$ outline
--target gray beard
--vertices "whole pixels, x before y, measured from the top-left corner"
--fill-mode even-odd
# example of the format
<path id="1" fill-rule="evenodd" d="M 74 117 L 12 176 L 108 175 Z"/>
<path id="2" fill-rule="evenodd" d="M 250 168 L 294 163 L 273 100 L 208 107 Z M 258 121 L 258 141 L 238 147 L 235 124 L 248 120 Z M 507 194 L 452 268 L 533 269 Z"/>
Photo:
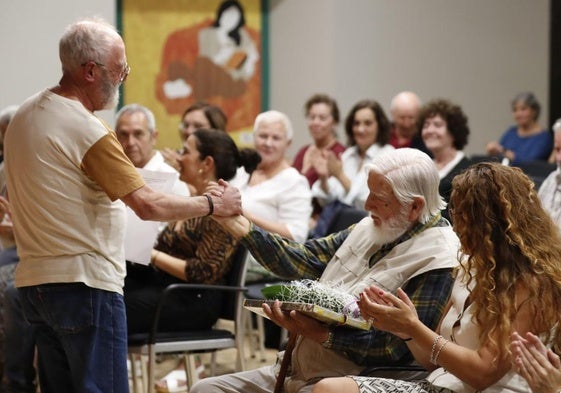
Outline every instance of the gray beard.
<path id="1" fill-rule="evenodd" d="M 117 87 L 111 94 L 107 101 L 103 106 L 103 109 L 112 109 L 116 107 L 119 101 L 119 88 L 117 85 Z"/>
<path id="2" fill-rule="evenodd" d="M 411 227 L 412 223 L 407 220 L 404 215 L 399 215 L 401 216 L 394 217 L 378 226 L 374 225 L 374 233 L 375 237 L 373 240 L 374 243 L 380 246 L 390 243 L 396 240 L 400 237 L 407 232 L 407 230 Z"/>

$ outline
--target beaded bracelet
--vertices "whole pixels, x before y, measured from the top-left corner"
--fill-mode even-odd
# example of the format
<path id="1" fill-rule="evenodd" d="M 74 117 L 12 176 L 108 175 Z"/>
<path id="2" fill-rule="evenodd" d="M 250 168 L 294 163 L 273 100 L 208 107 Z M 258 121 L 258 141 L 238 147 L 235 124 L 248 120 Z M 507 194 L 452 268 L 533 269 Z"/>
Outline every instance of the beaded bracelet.
<path id="1" fill-rule="evenodd" d="M 444 343 L 440 346 L 434 358 L 434 360 L 433 364 L 437 365 L 438 363 L 438 358 L 441 352 L 448 343 L 449 341 L 445 339 Z"/>
<path id="2" fill-rule="evenodd" d="M 440 335 L 438 335 L 434 340 L 432 345 L 430 358 L 430 362 L 435 365 L 437 364 L 435 358 L 435 350 L 438 343 L 441 338 L 444 338 Z"/>
<path id="3" fill-rule="evenodd" d="M 207 199 L 209 207 L 209 211 L 207 215 L 207 216 L 211 216 L 213 214 L 214 210 L 214 206 L 212 198 L 209 194 L 204 194 L 204 195 Z"/>

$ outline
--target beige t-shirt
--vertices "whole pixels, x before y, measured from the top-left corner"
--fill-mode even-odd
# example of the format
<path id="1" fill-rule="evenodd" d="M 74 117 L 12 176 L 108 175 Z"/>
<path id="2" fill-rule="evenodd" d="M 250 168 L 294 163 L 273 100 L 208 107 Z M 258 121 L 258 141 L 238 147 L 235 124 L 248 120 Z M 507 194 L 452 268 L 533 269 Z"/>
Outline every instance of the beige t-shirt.
<path id="1" fill-rule="evenodd" d="M 121 293 L 126 272 L 123 245 L 125 214 L 124 204 L 118 199 L 143 186 L 144 182 L 122 149 L 113 132 L 79 102 L 62 97 L 46 90 L 28 99 L 21 107 L 8 128 L 5 140 L 8 152 L 5 157 L 9 195 L 20 262 L 17 267 L 15 281 L 17 287 L 62 282 L 82 282 L 91 287 Z"/>

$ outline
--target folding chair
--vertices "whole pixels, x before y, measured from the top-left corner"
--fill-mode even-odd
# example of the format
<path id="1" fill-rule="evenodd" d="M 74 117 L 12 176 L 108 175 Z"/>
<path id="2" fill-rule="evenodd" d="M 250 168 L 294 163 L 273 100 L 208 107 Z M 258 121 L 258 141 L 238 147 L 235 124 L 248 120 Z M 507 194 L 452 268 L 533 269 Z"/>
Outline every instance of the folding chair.
<path id="1" fill-rule="evenodd" d="M 188 388 L 199 379 L 191 354 L 212 352 L 211 374 L 215 374 L 215 355 L 217 350 L 232 348 L 237 348 L 236 371 L 242 371 L 244 367 L 243 339 L 244 335 L 242 314 L 244 294 L 246 288 L 242 286 L 245 280 L 247 250 L 243 246 L 239 246 L 235 253 L 231 271 L 226 285 L 180 284 L 169 285 L 163 292 L 157 307 L 150 332 L 130 335 L 128 339 L 128 352 L 131 363 L 133 383 L 133 392 L 139 393 L 138 384 L 138 378 L 135 365 L 135 355 L 140 355 L 141 359 L 148 356 L 148 366 L 146 370 L 146 362 L 142 360 L 142 377 L 144 392 L 153 393 L 155 388 L 155 373 L 156 354 L 183 354 L 185 358 L 185 364 Z M 168 297 L 177 291 L 192 291 L 209 290 L 225 292 L 220 318 L 234 322 L 234 332 L 224 329 L 219 329 L 215 326 L 206 330 L 169 332 L 161 332 L 158 328 L 160 315 Z M 192 318 L 197 317 L 192 315 L 178 315 L 178 318 Z"/>

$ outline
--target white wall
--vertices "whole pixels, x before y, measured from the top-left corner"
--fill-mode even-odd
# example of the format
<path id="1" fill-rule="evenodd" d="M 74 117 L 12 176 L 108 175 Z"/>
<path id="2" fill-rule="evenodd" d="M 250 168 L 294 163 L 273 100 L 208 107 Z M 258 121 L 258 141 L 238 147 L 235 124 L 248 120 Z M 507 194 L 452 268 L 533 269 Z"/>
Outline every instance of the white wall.
<path id="1" fill-rule="evenodd" d="M 18 104 L 34 93 L 57 84 L 61 76 L 61 69 L 58 54 L 58 41 L 65 27 L 81 17 L 99 16 L 112 23 L 116 20 L 116 6 L 113 0 L 59 0 L 55 1 L 29 0 L 20 1 L 0 0 L 1 4 L 0 19 L 0 37 L 2 37 L 0 69 L 0 108 L 13 104 Z M 99 113 L 106 120 L 112 121 L 114 112 L 104 111 Z"/>
<path id="2" fill-rule="evenodd" d="M 512 121 L 509 104 L 511 98 L 520 90 L 533 90 L 544 108 L 541 120 L 547 119 L 548 93 L 549 0 L 543 0 L 311 0 L 270 0 L 270 107 L 286 112 L 291 118 L 297 131 L 291 152 L 310 140 L 305 124 L 302 106 L 307 98 L 315 92 L 326 92 L 333 95 L 339 102 L 343 118 L 354 102 L 364 98 L 375 98 L 387 109 L 392 96 L 399 91 L 409 89 L 417 92 L 423 100 L 439 97 L 449 98 L 462 105 L 470 121 L 472 135 L 467 152 L 482 152 L 486 141 L 497 138 Z M 38 90 L 54 85 L 61 76 L 57 50 L 58 40 L 65 26 L 81 16 L 98 15 L 115 22 L 115 5 L 113 0 L 63 0 L 51 1 L 33 0 L 17 1 L 1 0 L 0 33 L 2 40 L 2 59 L 0 63 L 0 107 L 20 102 Z M 103 113 L 105 119 L 112 119 L 112 113 Z"/>
<path id="3" fill-rule="evenodd" d="M 298 135 L 292 150 L 310 140 L 306 127 L 302 107 L 307 98 L 315 92 L 328 92 L 338 100 L 343 119 L 354 103 L 363 98 L 376 99 L 388 111 L 391 98 L 401 90 L 414 90 L 425 101 L 438 97 L 449 98 L 462 106 L 469 119 L 472 134 L 466 152 L 483 152 L 486 141 L 498 138 L 512 121 L 510 101 L 518 91 L 533 90 L 544 109 L 541 118 L 545 123 L 547 117 L 548 96 L 549 0 L 507 0 L 345 0 L 271 0 L 270 34 L 271 58 L 271 105 L 291 116 Z M 344 139 L 344 131 L 341 125 L 339 135 Z"/>

